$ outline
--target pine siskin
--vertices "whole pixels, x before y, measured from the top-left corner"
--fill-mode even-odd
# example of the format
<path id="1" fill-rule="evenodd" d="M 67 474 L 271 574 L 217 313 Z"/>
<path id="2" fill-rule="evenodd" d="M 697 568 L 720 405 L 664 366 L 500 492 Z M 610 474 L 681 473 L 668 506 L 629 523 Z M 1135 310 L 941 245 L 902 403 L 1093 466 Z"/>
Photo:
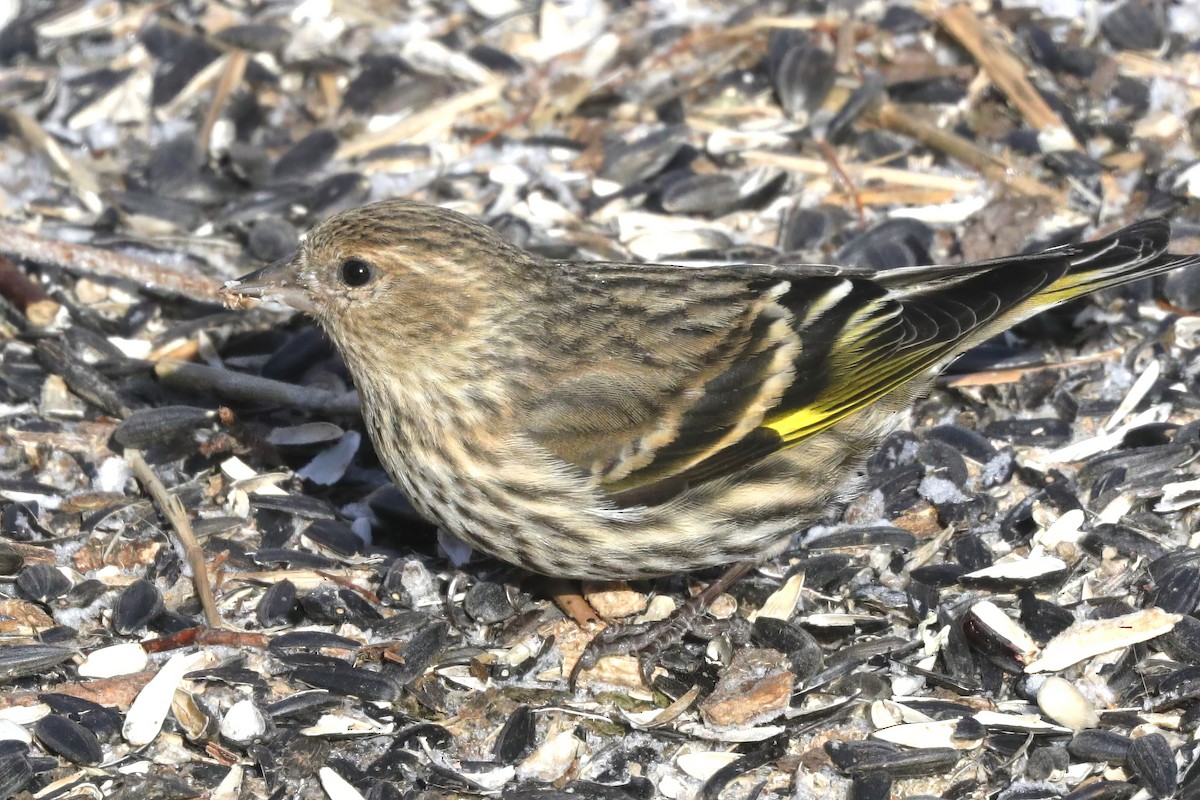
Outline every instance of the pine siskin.
<path id="1" fill-rule="evenodd" d="M 813 265 L 711 267 L 549 261 L 521 251 L 478 222 L 447 209 L 389 200 L 337 215 L 314 229 L 295 255 L 226 285 L 226 297 L 274 299 L 312 315 L 336 342 L 359 390 L 368 431 L 388 472 L 421 512 L 473 547 L 529 570 L 558 577 L 631 579 L 761 559 L 781 552 L 792 535 L 855 495 L 864 461 L 945 366 L 967 349 L 1044 309 L 1094 291 L 1199 262 L 1200 257 L 1167 255 L 1171 227 L 1164 219 L 1143 221 L 1099 241 L 966 265 L 870 271 Z"/>

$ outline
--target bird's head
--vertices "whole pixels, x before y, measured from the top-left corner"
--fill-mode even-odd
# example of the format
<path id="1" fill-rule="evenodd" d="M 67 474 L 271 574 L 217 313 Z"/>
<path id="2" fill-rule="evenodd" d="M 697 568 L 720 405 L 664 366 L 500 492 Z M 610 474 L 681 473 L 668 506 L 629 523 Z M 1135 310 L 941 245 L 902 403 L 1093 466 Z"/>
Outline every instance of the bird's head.
<path id="1" fill-rule="evenodd" d="M 494 230 L 472 219 L 445 208 L 404 201 L 384 201 L 338 214 L 313 229 L 294 254 L 226 284 L 221 291 L 227 304 L 238 306 L 245 297 L 278 302 L 312 315 L 340 345 L 352 346 L 368 339 L 378 344 L 436 340 L 463 329 L 475 317 L 489 295 L 502 294 L 532 258 L 503 240 Z"/>

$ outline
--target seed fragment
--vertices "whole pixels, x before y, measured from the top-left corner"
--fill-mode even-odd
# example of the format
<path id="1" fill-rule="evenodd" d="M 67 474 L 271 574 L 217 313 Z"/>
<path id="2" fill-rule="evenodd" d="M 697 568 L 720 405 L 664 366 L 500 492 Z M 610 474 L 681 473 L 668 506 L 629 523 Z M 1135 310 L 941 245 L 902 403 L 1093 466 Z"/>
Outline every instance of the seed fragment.
<path id="1" fill-rule="evenodd" d="M 133 582 L 120 594 L 113 608 L 112 621 L 114 630 L 120 635 L 128 635 L 144 628 L 163 611 L 163 598 L 155 584 L 143 578 Z"/>
<path id="2" fill-rule="evenodd" d="M 1141 779 L 1146 789 L 1156 797 L 1168 797 L 1174 794 L 1178 780 L 1178 772 L 1173 752 L 1165 737 L 1160 733 L 1151 733 L 1134 740 L 1130 748 L 1128 757 L 1129 765 Z"/>
<path id="3" fill-rule="evenodd" d="M 1130 646 L 1170 632 L 1181 618 L 1179 614 L 1171 614 L 1155 608 L 1151 608 L 1107 619 L 1077 622 L 1050 641 L 1042 651 L 1040 657 L 1025 667 L 1027 673 L 1058 671 L 1097 655 Z"/>
<path id="4" fill-rule="evenodd" d="M 38 721 L 34 729 L 34 736 L 47 750 L 77 764 L 92 765 L 100 763 L 103 758 L 103 752 L 96 735 L 80 724 L 62 715 L 50 714 Z"/>
<path id="5" fill-rule="evenodd" d="M 46 564 L 32 564 L 24 567 L 17 576 L 15 583 L 22 596 L 36 602 L 47 603 L 60 597 L 71 588 L 71 581 L 56 567 Z"/>
<path id="6" fill-rule="evenodd" d="M 39 674 L 71 657 L 75 651 L 70 648 L 32 644 L 30 645 L 7 645 L 0 648 L 0 680 L 6 680 Z"/>

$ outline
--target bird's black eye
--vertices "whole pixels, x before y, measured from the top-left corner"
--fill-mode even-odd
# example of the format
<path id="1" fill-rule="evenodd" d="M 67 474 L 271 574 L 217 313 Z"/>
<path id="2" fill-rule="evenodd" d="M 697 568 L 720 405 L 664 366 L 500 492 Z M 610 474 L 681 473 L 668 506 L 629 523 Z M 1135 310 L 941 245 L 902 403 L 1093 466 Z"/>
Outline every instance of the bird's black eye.
<path id="1" fill-rule="evenodd" d="M 371 281 L 374 276 L 374 269 L 368 262 L 358 258 L 349 258 L 341 263 L 341 279 L 344 284 L 350 287 L 355 288 L 364 286 Z"/>

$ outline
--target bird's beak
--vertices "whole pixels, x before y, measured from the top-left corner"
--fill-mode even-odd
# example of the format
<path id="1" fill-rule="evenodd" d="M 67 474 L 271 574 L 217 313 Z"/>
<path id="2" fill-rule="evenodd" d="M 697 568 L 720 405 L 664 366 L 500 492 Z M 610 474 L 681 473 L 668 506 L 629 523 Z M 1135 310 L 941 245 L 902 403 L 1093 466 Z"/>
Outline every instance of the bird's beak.
<path id="1" fill-rule="evenodd" d="M 224 284 L 220 291 L 223 301 L 230 307 L 240 307 L 245 299 L 252 298 L 280 303 L 310 314 L 315 314 L 316 307 L 309 292 L 301 283 L 299 257 L 295 254 L 286 258 L 276 261 L 261 269 Z"/>

